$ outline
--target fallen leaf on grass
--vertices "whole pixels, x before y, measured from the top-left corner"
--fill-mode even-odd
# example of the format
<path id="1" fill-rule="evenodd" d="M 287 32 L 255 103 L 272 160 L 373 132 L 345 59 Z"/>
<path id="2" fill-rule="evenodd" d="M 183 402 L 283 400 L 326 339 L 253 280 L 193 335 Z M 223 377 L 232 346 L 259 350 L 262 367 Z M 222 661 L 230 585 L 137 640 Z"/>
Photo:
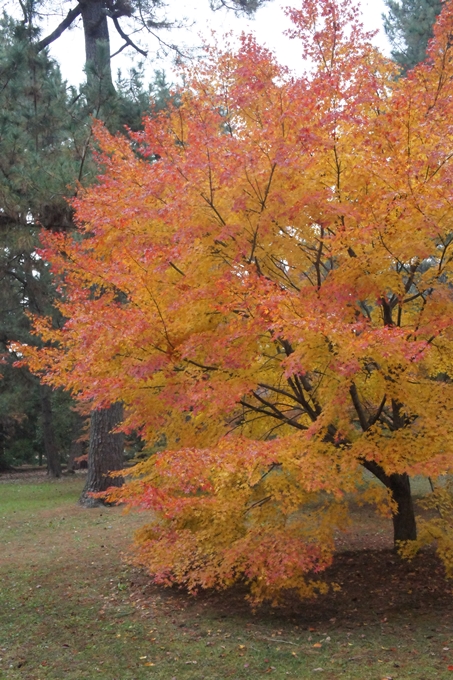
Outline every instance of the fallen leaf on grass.
<path id="1" fill-rule="evenodd" d="M 320 643 L 317 643 L 313 644 L 313 647 L 316 648 L 321 648 L 322 646 L 322 644 Z"/>

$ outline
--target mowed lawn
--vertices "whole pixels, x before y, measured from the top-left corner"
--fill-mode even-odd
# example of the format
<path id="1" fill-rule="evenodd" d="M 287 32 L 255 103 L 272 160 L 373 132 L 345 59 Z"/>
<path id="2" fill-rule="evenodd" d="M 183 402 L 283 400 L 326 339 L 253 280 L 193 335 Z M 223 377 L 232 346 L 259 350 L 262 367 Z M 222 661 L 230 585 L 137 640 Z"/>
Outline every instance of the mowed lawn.
<path id="1" fill-rule="evenodd" d="M 159 680 L 289 678 L 293 680 L 311 678 L 364 680 L 453 678 L 453 584 L 444 580 L 442 569 L 431 553 L 405 564 L 389 550 L 390 522 L 376 517 L 367 509 L 357 511 L 357 525 L 340 542 L 344 550 L 326 577 L 338 585 L 328 595 L 303 603 L 290 596 L 281 608 L 262 607 L 253 613 L 241 590 L 220 594 L 210 593 L 191 598 L 176 590 L 165 590 L 152 585 L 145 574 L 127 565 L 125 558 L 135 528 L 147 520 L 145 515 L 124 515 L 119 508 L 83 509 L 76 504 L 84 478 L 66 478 L 53 482 L 37 476 L 29 479 L 0 479 L 0 679 L 44 680 L 51 679 Z"/>

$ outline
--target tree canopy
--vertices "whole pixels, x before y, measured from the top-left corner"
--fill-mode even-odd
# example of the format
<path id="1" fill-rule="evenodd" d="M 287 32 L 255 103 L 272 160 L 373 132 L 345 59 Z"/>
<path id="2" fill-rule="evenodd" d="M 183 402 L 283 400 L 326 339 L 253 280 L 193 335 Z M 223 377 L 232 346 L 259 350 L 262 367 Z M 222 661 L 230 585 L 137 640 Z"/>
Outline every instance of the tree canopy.
<path id="1" fill-rule="evenodd" d="M 101 149 L 99 182 L 74 200 L 79 234 L 45 234 L 42 256 L 51 261 L 63 297 L 58 307 L 68 322 L 57 331 L 47 319 L 35 318 L 35 327 L 47 344 L 42 350 L 20 347 L 31 368 L 52 383 L 99 407 L 122 401 L 126 414 L 123 428 L 138 430 L 151 447 L 160 436 L 165 449 L 137 466 L 129 483 L 110 498 L 152 512 L 153 519 L 138 536 L 138 558 L 161 583 L 184 583 L 191 589 L 226 586 L 245 578 L 257 599 L 277 597 L 284 588 L 295 588 L 304 596 L 317 591 L 316 575 L 331 562 L 336 530 L 347 526 L 350 503 L 370 502 L 393 518 L 396 541 L 417 537 L 408 477 L 419 474 L 431 476 L 435 488 L 453 468 L 453 346 L 452 155 L 449 143 L 453 110 L 453 2 L 445 3 L 426 62 L 398 80 L 396 66 L 377 52 L 362 27 L 356 6 L 349 0 L 305 0 L 301 9 L 289 11 L 308 71 L 296 79 L 248 35 L 237 49 L 209 50 L 205 61 L 185 74 L 187 86 L 176 105 L 145 122 L 144 131 L 117 138 L 99 124 L 96 135 Z M 447 521 L 438 528 L 439 546 L 452 546 Z M 364 483 L 364 470 L 378 481 Z"/>

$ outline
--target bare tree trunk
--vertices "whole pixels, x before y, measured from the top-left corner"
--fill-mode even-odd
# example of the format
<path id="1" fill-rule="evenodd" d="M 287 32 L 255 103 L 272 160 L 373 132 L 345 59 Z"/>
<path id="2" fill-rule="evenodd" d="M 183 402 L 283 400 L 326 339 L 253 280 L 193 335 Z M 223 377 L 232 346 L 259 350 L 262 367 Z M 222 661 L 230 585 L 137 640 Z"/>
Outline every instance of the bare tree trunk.
<path id="1" fill-rule="evenodd" d="M 124 463 L 123 459 L 124 439 L 123 433 L 111 433 L 121 423 L 123 416 L 123 408 L 121 403 L 115 403 L 110 408 L 93 411 L 91 415 L 90 426 L 90 433 L 88 457 L 88 474 L 86 484 L 79 502 L 85 507 L 95 507 L 103 503 L 98 499 L 91 498 L 89 494 L 104 491 L 111 486 L 122 486 L 124 481 L 122 477 L 110 477 L 109 472 L 123 469 Z"/>
<path id="2" fill-rule="evenodd" d="M 6 438 L 5 429 L 3 424 L 0 420 L 0 472 L 4 472 L 13 469 L 11 465 L 5 460 L 5 442 Z"/>
<path id="3" fill-rule="evenodd" d="M 391 491 L 393 499 L 397 506 L 397 510 L 393 516 L 394 538 L 394 545 L 396 550 L 399 541 L 416 540 L 417 536 L 416 520 L 410 484 L 410 479 L 407 473 L 387 475 L 381 466 L 373 461 L 363 461 L 362 465 L 374 475 Z"/>
<path id="4" fill-rule="evenodd" d="M 52 412 L 51 399 L 51 389 L 46 385 L 40 384 L 40 390 L 42 421 L 44 445 L 47 462 L 47 473 L 50 477 L 57 478 L 61 477 L 61 464 L 60 457 L 54 433 Z"/>
<path id="5" fill-rule="evenodd" d="M 106 5 L 104 0 L 82 0 L 81 4 L 81 13 L 85 40 L 86 68 L 87 81 L 88 85 L 95 86 L 99 91 L 99 95 L 109 95 L 115 92 L 112 79 L 110 57 L 110 48 L 109 31 L 106 10 Z"/>
<path id="6" fill-rule="evenodd" d="M 397 505 L 397 512 L 393 515 L 394 537 L 394 543 L 397 548 L 397 541 L 403 541 L 416 540 L 417 536 L 416 522 L 415 517 L 413 501 L 411 492 L 409 475 L 405 474 L 394 474 L 389 477 L 389 487 L 392 492 L 393 498 Z"/>

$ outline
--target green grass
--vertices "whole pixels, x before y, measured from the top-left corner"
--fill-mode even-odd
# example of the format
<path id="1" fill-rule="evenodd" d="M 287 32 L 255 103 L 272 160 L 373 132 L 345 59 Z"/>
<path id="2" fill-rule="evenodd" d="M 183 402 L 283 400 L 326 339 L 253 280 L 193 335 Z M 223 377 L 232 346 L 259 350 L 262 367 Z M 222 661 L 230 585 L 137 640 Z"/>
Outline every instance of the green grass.
<path id="1" fill-rule="evenodd" d="M 80 493 L 81 479 L 66 478 L 62 482 L 59 480 L 54 482 L 45 480 L 40 483 L 26 482 L 2 482 L 0 489 L 0 510 L 1 516 L 19 513 L 31 513 L 35 510 L 48 509 L 74 503 L 74 498 Z"/>
<path id="2" fill-rule="evenodd" d="M 440 596 L 431 609 L 425 602 L 418 610 L 409 595 L 396 606 L 386 608 L 391 592 L 367 601 L 364 597 L 375 585 L 363 574 L 359 585 L 347 586 L 357 575 L 346 571 L 343 601 L 328 595 L 324 600 L 300 604 L 289 601 L 284 609 L 264 608 L 253 614 L 240 592 L 190 598 L 174 590 L 163 590 L 151 585 L 146 576 L 124 564 L 120 553 L 126 550 L 134 529 L 142 523 L 143 517 L 123 514 L 117 508 L 85 510 L 75 504 L 83 484 L 83 479 L 66 479 L 55 482 L 28 483 L 6 482 L 0 483 L 0 584 L 0 678 L 10 680 L 78 679 L 109 680 L 208 680 L 273 678 L 299 680 L 311 678 L 359 680 L 414 680 L 453 679 L 453 635 L 450 593 Z"/>

